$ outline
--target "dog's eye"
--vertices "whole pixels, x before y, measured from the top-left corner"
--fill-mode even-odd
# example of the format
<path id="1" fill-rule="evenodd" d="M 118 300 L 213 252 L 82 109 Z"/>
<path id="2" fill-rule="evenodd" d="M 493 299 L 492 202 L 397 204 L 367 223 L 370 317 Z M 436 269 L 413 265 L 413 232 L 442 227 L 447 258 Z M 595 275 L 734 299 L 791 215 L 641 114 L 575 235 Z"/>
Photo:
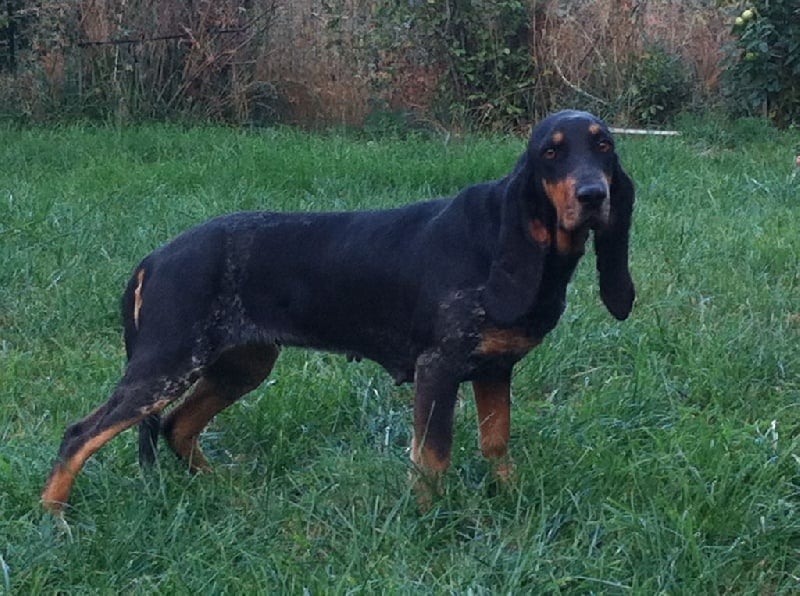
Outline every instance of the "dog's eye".
<path id="1" fill-rule="evenodd" d="M 599 151 L 605 153 L 613 150 L 613 143 L 607 139 L 603 139 L 598 142 L 597 146 Z"/>
<path id="2" fill-rule="evenodd" d="M 544 159 L 551 160 L 555 158 L 557 153 L 555 148 L 550 147 L 552 148 L 548 148 L 543 151 L 542 155 Z"/>

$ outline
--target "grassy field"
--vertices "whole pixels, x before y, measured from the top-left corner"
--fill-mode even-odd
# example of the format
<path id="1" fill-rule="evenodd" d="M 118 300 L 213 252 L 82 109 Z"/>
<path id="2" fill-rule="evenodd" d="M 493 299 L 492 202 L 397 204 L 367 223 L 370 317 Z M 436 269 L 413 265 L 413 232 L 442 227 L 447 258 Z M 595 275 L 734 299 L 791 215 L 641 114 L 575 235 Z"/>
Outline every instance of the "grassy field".
<path id="1" fill-rule="evenodd" d="M 445 482 L 446 493 L 431 511 L 420 515 L 407 484 L 411 388 L 395 386 L 377 366 L 319 353 L 285 350 L 269 382 L 217 418 L 202 439 L 217 473 L 192 478 L 165 449 L 155 473 L 143 476 L 136 463 L 134 432 L 124 433 L 90 461 L 74 488 L 67 536 L 40 508 L 38 497 L 65 427 L 107 398 L 124 365 L 118 309 L 120 292 L 138 259 L 181 230 L 216 214 L 244 209 L 315 210 L 390 206 L 453 192 L 469 183 L 505 175 L 524 146 L 520 139 L 371 139 L 280 130 L 248 131 L 151 125 L 127 130 L 82 127 L 0 131 L 0 594 L 165 593 L 490 593 L 786 594 L 800 591 L 800 173 L 793 173 L 796 137 L 748 120 L 730 128 L 698 120 L 684 123 L 682 138 L 620 138 L 620 154 L 638 189 L 632 244 L 632 271 L 638 287 L 637 306 L 628 322 L 616 323 L 600 305 L 591 255 L 582 263 L 569 292 L 569 307 L 556 331 L 518 366 L 514 381 L 513 450 L 518 478 L 507 490 L 492 485 L 477 447 L 474 404 L 466 386 L 457 414 L 454 462 Z"/>

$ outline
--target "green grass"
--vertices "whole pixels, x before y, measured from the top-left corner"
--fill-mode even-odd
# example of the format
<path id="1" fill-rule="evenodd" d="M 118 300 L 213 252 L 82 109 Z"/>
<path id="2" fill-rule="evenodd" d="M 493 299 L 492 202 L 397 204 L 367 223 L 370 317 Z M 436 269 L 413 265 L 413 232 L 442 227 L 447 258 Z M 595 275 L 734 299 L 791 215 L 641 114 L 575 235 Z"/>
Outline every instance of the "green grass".
<path id="1" fill-rule="evenodd" d="M 203 439 L 217 473 L 193 478 L 164 450 L 155 473 L 143 476 L 136 465 L 134 433 L 126 432 L 91 459 L 75 485 L 67 535 L 39 508 L 39 495 L 65 426 L 104 401 L 124 366 L 118 310 L 120 291 L 137 259 L 178 232 L 215 214 L 244 209 L 310 210 L 389 206 L 453 192 L 472 182 L 501 176 L 509 170 L 524 144 L 518 139 L 376 140 L 282 130 L 250 131 L 153 125 L 124 130 L 82 127 L 0 130 L 0 593 L 398 593 L 796 593 L 800 586 L 800 174 L 793 174 L 794 138 L 752 121 L 728 128 L 702 121 L 686 123 L 682 138 L 620 138 L 620 153 L 638 188 L 631 265 L 638 289 L 637 306 L 628 322 L 617 323 L 602 309 L 594 282 L 593 256 L 583 261 L 569 292 L 569 309 L 547 341 L 519 365 L 514 381 L 513 451 L 518 473 L 514 485 L 502 490 L 486 479 L 488 468 L 476 449 L 475 408 L 467 387 L 457 415 L 454 459 L 443 497 L 429 513 L 419 514 L 407 484 L 411 389 L 395 386 L 377 366 L 318 353 L 286 350 L 269 382 L 217 418 Z"/>

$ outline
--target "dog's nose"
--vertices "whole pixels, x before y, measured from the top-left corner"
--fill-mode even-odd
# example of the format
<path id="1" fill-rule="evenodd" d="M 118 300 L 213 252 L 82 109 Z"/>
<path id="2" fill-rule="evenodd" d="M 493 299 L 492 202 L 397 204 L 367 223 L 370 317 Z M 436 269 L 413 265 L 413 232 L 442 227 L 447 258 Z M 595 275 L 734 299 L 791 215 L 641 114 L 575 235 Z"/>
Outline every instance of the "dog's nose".
<path id="1" fill-rule="evenodd" d="M 588 206 L 595 207 L 599 206 L 608 196 L 607 186 L 599 183 L 593 183 L 580 186 L 577 191 L 577 197 L 580 202 Z"/>

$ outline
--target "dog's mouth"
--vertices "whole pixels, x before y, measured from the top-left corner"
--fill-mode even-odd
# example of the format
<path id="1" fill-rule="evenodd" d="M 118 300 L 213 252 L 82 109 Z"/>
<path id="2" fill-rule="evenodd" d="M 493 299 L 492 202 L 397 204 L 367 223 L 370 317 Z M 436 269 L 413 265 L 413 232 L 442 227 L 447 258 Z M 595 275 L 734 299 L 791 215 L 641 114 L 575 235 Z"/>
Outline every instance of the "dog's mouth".
<path id="1" fill-rule="evenodd" d="M 601 229 L 607 226 L 609 222 L 609 201 L 605 200 L 601 206 L 597 207 L 583 209 L 583 215 L 581 227 L 588 227 L 589 229 L 596 230 Z"/>
<path id="2" fill-rule="evenodd" d="M 598 204 L 587 205 L 576 199 L 569 201 L 563 210 L 558 214 L 559 226 L 564 230 L 570 232 L 586 229 L 596 230 L 601 229 L 607 226 L 609 222 L 610 210 L 610 200 L 607 198 Z"/>

